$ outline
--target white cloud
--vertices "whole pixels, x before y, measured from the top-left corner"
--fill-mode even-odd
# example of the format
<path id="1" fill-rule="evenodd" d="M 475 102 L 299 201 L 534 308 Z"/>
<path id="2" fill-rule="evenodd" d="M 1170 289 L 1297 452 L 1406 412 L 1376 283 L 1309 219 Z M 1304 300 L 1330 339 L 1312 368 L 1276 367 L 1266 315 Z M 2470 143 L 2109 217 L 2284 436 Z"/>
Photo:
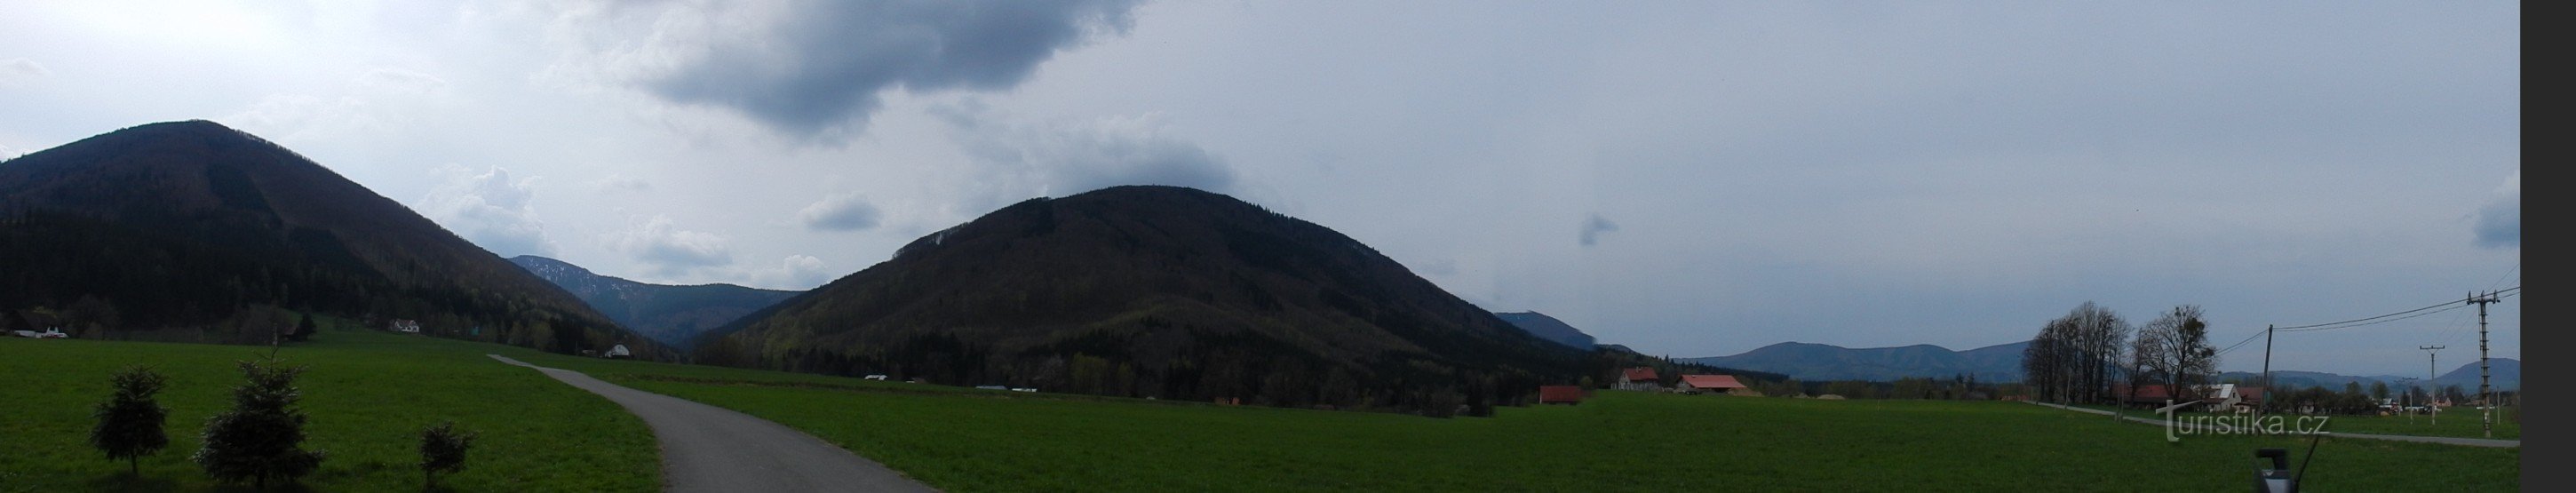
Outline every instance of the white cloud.
<path id="1" fill-rule="evenodd" d="M 603 193 L 624 192 L 645 192 L 653 190 L 652 184 L 642 178 L 621 173 L 610 173 L 601 179 L 590 182 L 591 189 Z"/>
<path id="2" fill-rule="evenodd" d="M 280 94 L 268 96 L 242 111 L 223 118 L 227 124 L 280 141 L 301 141 L 305 136 L 348 133 L 373 134 L 417 123 L 422 112 L 430 106 L 445 103 L 451 86 L 444 79 L 428 74 L 395 68 L 377 68 L 350 79 L 337 94 L 326 97 L 306 94 Z"/>
<path id="3" fill-rule="evenodd" d="M 821 231 L 855 231 L 873 228 L 879 224 L 881 214 L 877 209 L 854 193 L 846 193 L 825 198 L 802 209 L 797 216 L 797 221 L 811 229 Z"/>
<path id="4" fill-rule="evenodd" d="M 1158 113 L 1029 123 L 1011 121 L 998 112 L 985 109 L 974 100 L 936 111 L 952 126 L 951 136 L 978 167 L 973 175 L 988 206 L 1035 196 L 1067 195 L 1119 185 L 1165 185 L 1189 187 L 1229 194 L 1236 183 L 1236 171 L 1221 158 L 1194 143 L 1171 134 Z"/>
<path id="5" fill-rule="evenodd" d="M 2474 231 L 2477 246 L 2492 248 L 2519 248 L 2521 239 L 2520 204 L 2520 173 L 2518 169 L 2508 177 L 2505 184 L 2495 191 L 2491 199 L 2479 210 Z"/>
<path id="6" fill-rule="evenodd" d="M 802 255 L 791 255 L 783 260 L 783 268 L 787 272 L 789 279 L 801 286 L 807 286 L 818 285 L 828 280 L 829 272 L 825 270 L 825 264 L 815 257 Z"/>
<path id="7" fill-rule="evenodd" d="M 652 267 L 655 273 L 664 276 L 684 276 L 700 269 L 725 266 L 734 263 L 731 243 L 727 238 L 713 233 L 679 229 L 669 217 L 656 215 L 612 236 L 610 242 L 612 248 Z"/>
<path id="8" fill-rule="evenodd" d="M 479 175 L 462 166 L 449 164 L 435 171 L 444 177 L 443 182 L 424 197 L 419 208 L 424 215 L 455 231 L 461 236 L 504 257 L 526 254 L 553 256 L 557 251 L 556 244 L 545 235 L 544 227 L 532 205 L 537 177 L 513 180 L 506 169 L 491 167 Z"/>
<path id="9" fill-rule="evenodd" d="M 49 77 L 51 73 L 43 66 L 29 59 L 23 58 L 13 58 L 5 60 L 0 60 L 0 87 L 24 87 L 32 85 L 38 81 Z"/>

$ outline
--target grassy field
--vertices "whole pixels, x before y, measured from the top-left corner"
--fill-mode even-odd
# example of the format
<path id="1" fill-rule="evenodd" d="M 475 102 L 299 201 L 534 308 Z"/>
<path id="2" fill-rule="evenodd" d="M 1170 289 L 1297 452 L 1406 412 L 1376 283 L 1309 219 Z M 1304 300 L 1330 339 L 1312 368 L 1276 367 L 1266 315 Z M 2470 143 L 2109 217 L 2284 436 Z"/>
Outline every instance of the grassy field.
<path id="1" fill-rule="evenodd" d="M 2156 427 L 2114 423 L 2099 416 L 2006 402 L 1843 401 L 1663 395 L 1605 391 L 1581 405 L 1502 409 L 1492 418 L 1433 419 L 1401 415 L 1217 406 L 1212 404 L 1004 392 L 785 373 L 568 357 L 510 347 L 373 334 L 325 332 L 324 342 L 286 351 L 288 358 L 316 366 L 304 385 L 315 423 L 313 444 L 334 454 L 307 483 L 324 492 L 417 489 L 419 472 L 410 466 L 419 425 L 448 417 L 485 432 L 471 469 L 450 481 L 456 491 L 582 491 L 654 489 L 653 447 L 641 424 L 609 403 L 522 369 L 490 362 L 485 352 L 588 373 L 621 384 L 733 408 L 805 430 L 949 491 L 1704 491 L 1718 489 L 1902 489 L 2195 490 L 2242 489 L 2258 447 L 2286 447 L 2304 453 L 2306 442 L 2271 437 L 2197 436 L 2168 444 Z M 249 348 L 79 341 L 0 340 L 0 368 L 38 383 L 0 405 L 0 492 L 114 489 L 124 485 L 123 464 L 107 462 L 84 445 L 89 404 L 104 396 L 106 372 L 128 361 L 151 361 L 173 374 L 173 448 L 146 461 L 144 490 L 210 490 L 186 457 L 195 431 L 237 377 L 228 362 L 250 355 Z M 2317 452 L 2309 484 L 2325 490 L 2518 490 L 2520 450 L 2329 439 Z"/>
<path id="2" fill-rule="evenodd" d="M 2361 416 L 2343 415 L 2331 416 L 2325 427 L 2327 432 L 2471 438 L 2487 438 L 2476 411 L 2464 407 L 2442 413 L 2438 423 L 2426 416 L 2392 416 Z M 2520 438 L 2519 407 L 2505 407 L 2494 426 L 2493 439 L 2516 440 Z M 2149 419 L 2163 419 L 2162 415 L 2152 410 L 2126 408 L 2119 410 L 2125 415 Z M 2091 405 L 2079 405 L 2078 407 L 2108 411 L 2113 406 Z M 2179 415 L 2186 417 L 2206 414 L 2197 412 L 2186 412 Z"/>
<path id="3" fill-rule="evenodd" d="M 439 480 L 452 491 L 656 491 L 660 487 L 657 448 L 645 424 L 615 404 L 522 368 L 504 365 L 482 355 L 499 346 L 361 331 L 325 331 L 313 342 L 285 348 L 277 354 L 287 362 L 311 367 L 297 382 L 308 417 L 306 449 L 327 449 L 328 457 L 301 484 L 313 491 L 420 491 L 419 429 L 445 419 L 480 433 L 463 472 Z M 266 354 L 265 348 L 193 344 L 0 338 L 0 455 L 0 492 L 109 491 L 234 491 L 211 482 L 187 457 L 196 450 L 205 420 L 230 405 L 231 388 L 243 380 L 234 362 Z M 141 476 L 129 476 L 125 461 L 110 462 L 87 444 L 92 406 L 109 395 L 108 374 L 135 362 L 152 365 L 171 380 L 158 399 L 170 412 L 164 427 L 170 446 L 140 462 Z"/>
<path id="4" fill-rule="evenodd" d="M 2254 448 L 2283 446 L 2303 453 L 2307 442 L 2273 437 L 2198 436 L 2167 444 L 2160 429 L 2025 404 L 1999 402 L 1839 401 L 1663 395 L 1605 391 L 1583 405 L 1500 409 L 1497 418 L 1432 419 L 1397 415 L 1256 408 L 984 391 L 767 372 L 541 356 L 545 364 L 578 369 L 621 384 L 729 407 L 798 427 L 950 491 L 1312 491 L 1703 491 L 1713 489 L 2019 489 L 2037 485 L 2053 490 L 2239 489 L 2249 478 Z M 2318 448 L 2309 484 L 2328 490 L 2516 489 L 2519 485 L 2519 450 L 2331 439 Z"/>

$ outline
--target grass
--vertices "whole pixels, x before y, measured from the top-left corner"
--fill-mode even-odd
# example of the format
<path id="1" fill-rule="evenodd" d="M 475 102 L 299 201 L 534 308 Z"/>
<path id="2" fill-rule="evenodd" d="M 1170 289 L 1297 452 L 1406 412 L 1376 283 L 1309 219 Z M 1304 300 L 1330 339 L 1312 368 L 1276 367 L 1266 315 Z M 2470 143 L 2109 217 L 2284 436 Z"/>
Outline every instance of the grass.
<path id="1" fill-rule="evenodd" d="M 2489 438 L 2482 427 L 2478 412 L 2465 406 L 2444 411 L 2437 423 L 2431 417 L 2420 415 L 2410 418 L 2406 416 L 2342 415 L 2331 416 L 2324 429 L 2329 432 L 2389 435 L 2471 438 Z M 2503 409 L 2493 428 L 2493 438 L 2503 440 L 2519 440 L 2521 430 L 2518 422 L 2519 408 L 2508 406 Z M 2151 409 L 2123 408 L 2119 411 L 2124 415 L 2160 421 L 2164 416 Z M 2113 406 L 2093 405 L 2078 405 L 2074 407 L 2109 411 Z M 2194 411 L 2177 414 L 2184 417 L 2203 415 L 2207 413 Z"/>
<path id="2" fill-rule="evenodd" d="M 484 359 L 487 352 L 586 373 L 624 385 L 732 408 L 794 426 L 948 491 L 1701 491 L 1746 488 L 1760 490 L 2214 490 L 2243 488 L 2257 447 L 2283 447 L 2304 454 L 2307 442 L 2281 437 L 2194 436 L 2169 444 L 2159 428 L 2113 422 L 2105 417 L 2008 402 L 1818 400 L 1689 396 L 1604 391 L 1581 405 L 1499 409 L 1497 417 L 1446 419 L 996 391 L 775 372 L 568 357 L 503 346 L 356 332 L 326 332 L 321 342 L 285 351 L 289 360 L 315 366 L 304 382 L 314 445 L 334 454 L 305 484 L 325 492 L 417 489 L 416 446 L 419 427 L 446 418 L 484 432 L 467 471 L 442 481 L 459 491 L 631 491 L 657 488 L 653 443 L 640 422 L 609 403 L 531 372 Z M 0 339 L 0 366 L 15 379 L 0 409 L 0 492 L 85 490 L 220 491 L 184 460 L 196 430 L 238 378 L 229 362 L 251 355 L 245 347 Z M 2320 490 L 2519 490 L 2520 450 L 2328 438 L 2318 449 L 2307 481 Z M 139 482 L 84 445 L 90 404 L 106 396 L 105 377 L 114 367 L 150 361 L 172 376 L 172 448 L 148 459 Z"/>
<path id="3" fill-rule="evenodd" d="M 1654 491 L 1730 489 L 1907 489 L 2196 490 L 2239 489 L 2249 478 L 2255 448 L 2282 447 L 2305 453 L 2307 442 L 2282 437 L 2196 436 L 2168 444 L 2159 429 L 2015 402 L 1840 401 L 1664 395 L 1605 391 L 1582 405 L 1503 409 L 1494 418 L 1433 419 L 1399 415 L 1278 409 L 982 391 L 770 372 L 550 357 L 553 361 L 621 384 L 732 408 L 805 430 L 949 491 L 1081 490 L 1086 491 Z M 2518 489 L 2520 450 L 2329 439 L 2319 447 L 2309 485 L 2324 489 Z"/>
<path id="4" fill-rule="evenodd" d="M 284 348 L 277 353 L 286 363 L 310 367 L 297 381 L 308 422 L 304 447 L 329 452 L 318 470 L 300 480 L 301 488 L 316 491 L 412 491 L 422 489 L 418 450 L 421 428 L 446 419 L 480 434 L 461 473 L 440 476 L 440 485 L 451 491 L 655 491 L 660 489 L 658 451 L 643 422 L 609 401 L 522 368 L 501 364 L 484 356 L 493 345 L 351 330 L 326 330 L 311 342 Z M 238 491 L 249 487 L 215 484 L 188 458 L 200 445 L 198 434 L 209 417 L 229 407 L 231 389 L 243 379 L 234 362 L 264 356 L 266 348 L 197 344 L 0 338 L 0 430 L 0 492 L 69 491 Z M 140 461 L 141 475 L 129 477 L 125 461 L 109 461 L 87 443 L 93 405 L 109 396 L 108 375 L 117 368 L 136 363 L 152 365 L 170 381 L 157 400 L 170 410 L 165 426 L 170 446 Z"/>

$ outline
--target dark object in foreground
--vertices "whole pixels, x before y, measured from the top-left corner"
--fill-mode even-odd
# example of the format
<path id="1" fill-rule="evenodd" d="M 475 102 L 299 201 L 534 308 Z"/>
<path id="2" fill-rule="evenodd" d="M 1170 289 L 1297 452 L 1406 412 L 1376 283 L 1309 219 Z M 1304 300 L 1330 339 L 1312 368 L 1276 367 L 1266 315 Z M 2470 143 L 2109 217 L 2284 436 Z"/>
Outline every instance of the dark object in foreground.
<path id="1" fill-rule="evenodd" d="M 2257 462 L 2255 491 L 2259 493 L 2296 493 L 2304 477 L 2304 472 L 2312 462 L 2317 442 L 2323 437 L 2322 433 L 2312 434 L 2310 450 L 2295 474 L 2289 469 L 2287 458 L 2288 450 L 2281 448 L 2263 448 L 2256 451 Z M 2260 460 L 2269 459 L 2268 469 Z"/>
<path id="2" fill-rule="evenodd" d="M 442 472 L 452 474 L 463 470 L 466 453 L 477 436 L 475 432 L 456 430 L 454 422 L 450 421 L 423 430 L 420 452 L 422 456 L 421 467 L 424 473 L 424 487 L 435 486 L 435 474 Z"/>
<path id="3" fill-rule="evenodd" d="M 300 392 L 293 384 L 294 379 L 304 368 L 287 366 L 273 358 L 262 362 L 240 362 L 247 382 L 235 388 L 234 407 L 211 418 L 203 432 L 203 447 L 191 457 L 212 477 L 223 482 L 251 481 L 264 490 L 271 478 L 290 481 L 313 471 L 325 457 L 324 451 L 301 451 L 307 415 L 292 406 L 300 397 Z"/>
<path id="4" fill-rule="evenodd" d="M 98 420 L 90 438 L 90 443 L 104 452 L 110 460 L 119 459 L 129 460 L 129 473 L 139 475 L 139 457 L 154 454 L 169 443 L 162 426 L 168 410 L 157 404 L 155 396 L 165 385 L 166 379 L 148 367 L 138 365 L 124 368 L 111 376 L 113 394 L 110 400 L 99 404 L 92 415 Z"/>

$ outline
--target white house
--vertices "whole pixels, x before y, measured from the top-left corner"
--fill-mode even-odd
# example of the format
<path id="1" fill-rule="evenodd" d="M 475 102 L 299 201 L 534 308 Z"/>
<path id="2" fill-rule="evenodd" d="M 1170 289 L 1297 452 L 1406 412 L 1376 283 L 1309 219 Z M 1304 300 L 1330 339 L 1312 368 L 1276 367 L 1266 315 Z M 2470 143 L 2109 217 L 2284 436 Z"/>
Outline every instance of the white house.
<path id="1" fill-rule="evenodd" d="M 631 354 L 628 348 L 621 344 L 613 346 L 603 354 L 603 357 L 610 358 L 630 358 Z"/>
<path id="2" fill-rule="evenodd" d="M 417 321 L 409 319 L 397 319 L 392 321 L 391 329 L 398 332 L 411 333 L 419 333 L 421 330 Z"/>

